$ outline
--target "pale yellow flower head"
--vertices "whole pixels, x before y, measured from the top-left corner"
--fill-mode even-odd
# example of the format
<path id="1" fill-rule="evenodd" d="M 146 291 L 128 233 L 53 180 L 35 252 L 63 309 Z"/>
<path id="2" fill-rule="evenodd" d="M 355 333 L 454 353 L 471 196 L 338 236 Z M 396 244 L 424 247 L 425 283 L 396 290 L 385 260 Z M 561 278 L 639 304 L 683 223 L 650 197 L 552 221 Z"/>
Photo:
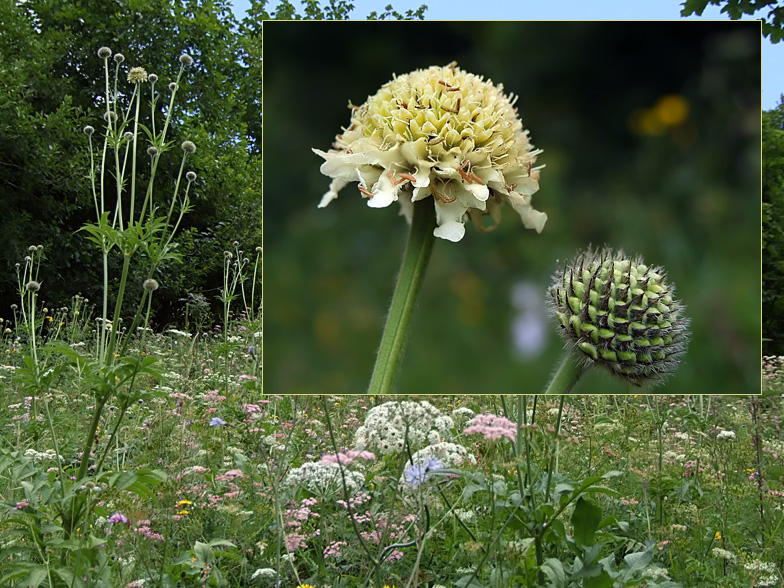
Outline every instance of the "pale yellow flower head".
<path id="1" fill-rule="evenodd" d="M 148 78 L 148 75 L 145 69 L 141 67 L 135 67 L 130 69 L 127 76 L 128 82 L 134 84 L 147 82 Z"/>
<path id="2" fill-rule="evenodd" d="M 540 150 L 534 150 L 515 108 L 516 96 L 503 94 L 503 86 L 461 70 L 454 63 L 444 67 L 432 67 L 395 77 L 359 107 L 352 106 L 351 124 L 336 140 L 330 151 L 312 150 L 325 159 L 320 172 L 334 179 L 318 207 L 324 207 L 337 197 L 339 190 L 354 181 L 370 207 L 383 208 L 398 200 L 405 216 L 411 221 L 413 202 L 432 196 L 435 205 L 437 225 L 434 235 L 452 241 L 460 241 L 465 233 L 464 223 L 470 218 L 481 231 L 493 230 L 499 222 L 501 205 L 507 200 L 520 215 L 525 227 L 541 232 L 547 218 L 546 214 L 532 209 L 531 198 L 538 189 L 539 171 L 533 166 Z M 483 223 L 486 215 L 490 216 L 490 225 Z"/>

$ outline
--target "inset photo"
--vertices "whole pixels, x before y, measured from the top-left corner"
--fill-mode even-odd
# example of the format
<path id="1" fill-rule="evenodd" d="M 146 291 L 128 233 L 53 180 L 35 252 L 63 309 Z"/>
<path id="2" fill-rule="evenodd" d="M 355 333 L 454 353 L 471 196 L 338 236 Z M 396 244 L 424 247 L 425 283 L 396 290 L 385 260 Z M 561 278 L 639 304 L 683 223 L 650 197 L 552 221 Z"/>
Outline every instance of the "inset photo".
<path id="1" fill-rule="evenodd" d="M 264 21 L 264 65 L 265 357 L 264 390 L 271 394 L 669 394 L 759 394 L 761 374 L 761 185 L 760 26 L 758 22 L 364 22 Z"/>

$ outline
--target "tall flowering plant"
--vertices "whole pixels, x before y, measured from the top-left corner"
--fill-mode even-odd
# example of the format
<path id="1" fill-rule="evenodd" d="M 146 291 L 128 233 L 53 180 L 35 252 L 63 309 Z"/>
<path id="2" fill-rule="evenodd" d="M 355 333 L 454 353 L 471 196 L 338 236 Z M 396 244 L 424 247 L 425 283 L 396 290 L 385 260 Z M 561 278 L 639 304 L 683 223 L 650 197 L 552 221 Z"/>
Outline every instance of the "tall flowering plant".
<path id="1" fill-rule="evenodd" d="M 147 330 L 153 293 L 161 286 L 158 280 L 161 264 L 178 256 L 173 238 L 185 214 L 191 209 L 190 199 L 197 175 L 185 167 L 197 147 L 188 139 L 180 144 L 179 170 L 171 196 L 161 198 L 156 191 L 155 175 L 162 156 L 174 148 L 169 133 L 177 91 L 186 68 L 194 62 L 188 54 L 179 56 L 179 72 L 167 88 L 168 106 L 163 115 L 158 107 L 162 96 L 156 75 L 136 66 L 123 71 L 125 56 L 102 46 L 97 52 L 104 65 L 103 125 L 100 131 L 89 125 L 83 129 L 89 147 L 91 199 L 96 221 L 83 225 L 82 231 L 101 253 L 103 292 L 93 345 L 82 349 L 58 340 L 41 347 L 34 339 L 18 379 L 40 399 L 54 447 L 57 467 L 48 472 L 36 471 L 31 463 L 20 464 L 32 484 L 25 486 L 26 504 L 20 521 L 22 532 L 34 535 L 34 544 L 39 544 L 42 534 L 56 533 L 51 548 L 63 551 L 59 567 L 45 561 L 42 570 L 26 569 L 40 583 L 45 576 L 53 586 L 53 576 L 103 579 L 105 556 L 98 549 L 103 540 L 93 535 L 92 516 L 110 516 L 97 497 L 104 489 L 115 488 L 146 496 L 167 476 L 160 470 L 144 468 L 133 471 L 108 471 L 104 468 L 128 409 L 143 398 L 161 393 L 155 385 L 162 377 L 155 356 L 129 351 L 131 336 Z M 93 402 L 80 447 L 72 464 L 64 462 L 60 431 L 56 431 L 49 408 L 51 394 L 65 370 L 74 370 L 81 385 L 80 393 L 91 394 Z M 37 247 L 24 270 L 23 307 L 33 321 L 40 283 L 37 279 L 41 251 Z M 122 311 L 127 297 L 132 261 L 147 269 L 135 315 L 126 327 Z M 142 160 L 146 158 L 149 175 L 145 186 L 139 181 Z M 109 433 L 97 452 L 99 426 Z M 150 113 L 143 114 L 142 105 L 150 104 Z M 119 275 L 113 275 L 111 267 L 120 266 Z M 107 417 L 107 405 L 116 409 Z M 122 104 L 121 97 L 129 96 L 128 104 Z"/>
<path id="2" fill-rule="evenodd" d="M 327 207 L 349 183 L 356 182 L 359 193 L 370 208 L 386 208 L 396 201 L 411 228 L 368 391 L 369 395 L 392 393 L 413 311 L 436 238 L 457 243 L 464 237 L 468 220 L 480 231 L 490 231 L 498 225 L 503 205 L 508 203 L 519 215 L 525 228 L 542 232 L 548 215 L 534 208 L 532 198 L 539 188 L 541 166 L 535 164 L 542 150 L 534 148 L 515 107 L 517 96 L 504 93 L 503 86 L 462 70 L 453 62 L 445 67 L 431 67 L 395 77 L 359 106 L 352 106 L 350 125 L 336 138 L 330 151 L 312 150 L 324 160 L 320 172 L 333 179 L 318 206 Z M 658 383 L 678 365 L 688 339 L 688 322 L 663 270 L 609 249 L 584 252 L 555 276 L 549 295 L 567 345 L 566 357 L 546 392 L 568 393 L 585 370 L 592 365 L 603 366 L 632 384 Z"/>

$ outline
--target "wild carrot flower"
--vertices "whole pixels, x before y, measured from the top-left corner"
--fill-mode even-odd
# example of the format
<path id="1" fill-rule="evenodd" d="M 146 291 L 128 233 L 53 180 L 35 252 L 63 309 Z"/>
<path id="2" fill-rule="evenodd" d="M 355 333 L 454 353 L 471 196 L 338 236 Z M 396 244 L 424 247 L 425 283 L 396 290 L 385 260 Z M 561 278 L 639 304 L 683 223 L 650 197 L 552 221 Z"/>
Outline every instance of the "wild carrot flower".
<path id="1" fill-rule="evenodd" d="M 364 484 L 365 476 L 361 473 L 348 470 L 336 463 L 328 464 L 309 462 L 297 468 L 292 469 L 284 479 L 287 486 L 302 486 L 314 494 L 325 496 L 332 493 L 343 493 L 343 479 L 350 494 L 356 493 Z"/>
<path id="2" fill-rule="evenodd" d="M 273 578 L 277 576 L 276 570 L 269 568 L 260 568 L 255 570 L 251 577 L 252 580 L 258 577 L 267 578 Z"/>
<path id="3" fill-rule="evenodd" d="M 318 206 L 326 207 L 348 183 L 358 181 L 360 192 L 371 208 L 383 208 L 398 200 L 405 216 L 411 222 L 414 201 L 432 197 L 436 214 L 435 236 L 452 241 L 460 241 L 465 233 L 464 223 L 469 219 L 482 231 L 492 230 L 499 224 L 502 204 L 507 201 L 520 215 L 525 227 L 541 232 L 548 216 L 532 208 L 531 197 L 538 189 L 539 171 L 533 165 L 540 151 L 534 150 L 515 108 L 516 96 L 504 94 L 502 86 L 462 70 L 453 63 L 445 67 L 431 67 L 395 77 L 359 107 L 352 106 L 351 124 L 335 141 L 330 151 L 312 150 L 325 160 L 320 172 L 334 179 Z M 484 226 L 484 216 L 490 216 L 491 224 Z"/>
<path id="4" fill-rule="evenodd" d="M 412 448 L 425 444 L 429 434 L 434 428 L 443 435 L 449 435 L 453 422 L 451 418 L 441 414 L 439 410 L 427 401 L 416 402 L 410 401 L 391 401 L 369 409 L 363 426 L 358 428 L 355 434 L 355 449 L 359 450 L 375 448 L 383 455 L 394 453 L 403 449 L 406 439 Z"/>

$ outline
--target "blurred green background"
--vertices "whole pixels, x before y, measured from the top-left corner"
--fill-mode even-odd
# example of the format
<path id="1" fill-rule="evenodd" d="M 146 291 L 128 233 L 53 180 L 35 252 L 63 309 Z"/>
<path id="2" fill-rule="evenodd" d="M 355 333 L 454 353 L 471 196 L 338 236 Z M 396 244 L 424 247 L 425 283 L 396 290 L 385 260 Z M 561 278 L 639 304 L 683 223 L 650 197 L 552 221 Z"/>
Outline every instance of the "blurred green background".
<path id="1" fill-rule="evenodd" d="M 497 231 L 481 234 L 468 224 L 465 238 L 457 244 L 437 239 L 397 384 L 398 394 L 502 394 L 542 392 L 564 346 L 544 306 L 544 293 L 556 268 L 583 247 L 607 245 L 665 267 L 691 319 L 692 340 L 683 367 L 655 392 L 666 394 L 758 394 L 760 383 L 760 28 L 755 22 L 264 22 L 264 114 L 265 309 L 264 340 L 265 392 L 276 394 L 358 394 L 367 387 L 408 229 L 397 204 L 385 209 L 369 209 L 353 184 L 325 209 L 315 207 L 331 181 L 319 172 L 321 161 L 309 148 L 327 149 L 350 120 L 349 100 L 358 105 L 395 74 L 456 60 L 462 69 L 492 79 L 520 97 L 516 106 L 535 146 L 544 150 L 536 165 L 546 164 L 533 204 L 550 217 L 542 235 L 526 229 L 509 206 Z M 598 371 L 584 376 L 575 393 L 635 393 L 639 390 Z"/>

